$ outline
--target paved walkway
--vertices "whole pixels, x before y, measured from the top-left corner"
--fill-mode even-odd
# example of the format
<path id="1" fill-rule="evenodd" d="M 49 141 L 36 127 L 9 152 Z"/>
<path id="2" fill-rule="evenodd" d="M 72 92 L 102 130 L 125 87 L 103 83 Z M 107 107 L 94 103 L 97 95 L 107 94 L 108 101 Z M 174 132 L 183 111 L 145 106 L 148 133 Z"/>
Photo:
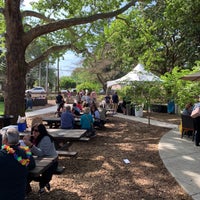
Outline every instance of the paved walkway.
<path id="1" fill-rule="evenodd" d="M 159 153 L 162 160 L 168 170 L 186 192 L 195 200 L 200 200 L 200 147 L 196 147 L 190 138 L 181 138 L 179 130 L 177 125 L 172 124 L 153 120 L 150 120 L 150 124 L 163 127 L 171 128 L 173 129 L 162 137 L 159 143 Z M 148 120 L 144 118 L 138 118 L 133 116 L 129 116 L 120 114 L 115 115 L 115 117 L 118 117 L 132 120 L 148 124 Z"/>
<path id="2" fill-rule="evenodd" d="M 56 104 L 55 106 L 48 107 L 43 109 L 32 111 L 27 112 L 25 113 L 26 117 L 30 117 L 42 114 L 52 113 L 51 112 L 55 113 L 57 109 L 57 108 Z"/>
<path id="3" fill-rule="evenodd" d="M 151 119 L 149 124 L 164 127 L 171 128 L 171 131 L 170 131 L 162 137 L 158 145 L 159 149 L 159 153 L 162 160 L 168 170 L 177 181 L 188 194 L 195 200 L 200 200 L 200 147 L 195 146 L 191 139 L 185 138 L 181 139 L 180 134 L 178 130 L 178 126 L 173 124 L 162 122 L 156 121 Z M 26 113 L 26 116 L 33 116 L 46 113 L 53 112 L 56 110 L 56 106 L 43 109 Z M 122 118 L 136 121 L 148 124 L 148 119 L 131 116 L 121 114 L 117 114 L 113 116 Z"/>

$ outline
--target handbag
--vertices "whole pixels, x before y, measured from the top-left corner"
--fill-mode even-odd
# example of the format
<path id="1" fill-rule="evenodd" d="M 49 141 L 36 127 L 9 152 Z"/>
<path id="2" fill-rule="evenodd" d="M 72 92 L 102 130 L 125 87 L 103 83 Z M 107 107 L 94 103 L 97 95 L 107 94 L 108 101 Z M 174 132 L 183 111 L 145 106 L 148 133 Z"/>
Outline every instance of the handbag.
<path id="1" fill-rule="evenodd" d="M 196 117 L 200 116 L 200 107 L 196 107 L 192 112 L 191 115 L 192 118 L 196 118 Z"/>

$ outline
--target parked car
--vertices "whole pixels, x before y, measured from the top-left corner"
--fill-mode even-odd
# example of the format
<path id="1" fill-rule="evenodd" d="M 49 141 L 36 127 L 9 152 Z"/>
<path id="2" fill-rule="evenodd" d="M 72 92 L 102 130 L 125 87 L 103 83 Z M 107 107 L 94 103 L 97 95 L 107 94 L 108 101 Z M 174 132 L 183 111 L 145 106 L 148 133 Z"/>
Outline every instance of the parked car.
<path id="1" fill-rule="evenodd" d="M 61 90 L 61 93 L 68 93 L 68 90 Z"/>
<path id="2" fill-rule="evenodd" d="M 38 87 L 40 86 L 36 87 L 35 87 L 31 89 L 26 90 L 26 94 L 29 90 L 30 93 L 42 94 L 46 93 L 45 89 L 42 87 Z"/>
<path id="3" fill-rule="evenodd" d="M 77 89 L 76 88 L 72 88 L 71 87 L 70 92 L 72 92 L 76 93 L 77 91 Z"/>

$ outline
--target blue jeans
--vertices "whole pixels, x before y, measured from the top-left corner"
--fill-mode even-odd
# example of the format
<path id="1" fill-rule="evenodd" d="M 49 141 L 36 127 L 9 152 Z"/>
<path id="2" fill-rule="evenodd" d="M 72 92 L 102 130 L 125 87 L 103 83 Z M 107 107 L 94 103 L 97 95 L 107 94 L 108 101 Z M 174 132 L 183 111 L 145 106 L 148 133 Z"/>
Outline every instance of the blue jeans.
<path id="1" fill-rule="evenodd" d="M 30 108 L 31 110 L 32 108 L 33 103 L 32 99 L 28 99 L 26 102 L 26 109 Z"/>

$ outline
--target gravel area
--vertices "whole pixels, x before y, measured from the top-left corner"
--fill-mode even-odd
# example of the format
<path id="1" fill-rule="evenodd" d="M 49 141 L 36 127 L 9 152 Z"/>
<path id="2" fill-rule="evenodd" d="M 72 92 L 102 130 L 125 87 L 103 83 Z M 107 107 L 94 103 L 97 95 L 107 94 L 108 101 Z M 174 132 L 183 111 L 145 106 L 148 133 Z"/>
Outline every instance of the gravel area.
<path id="1" fill-rule="evenodd" d="M 39 196 L 37 193 L 38 189 L 38 182 L 32 182 L 33 192 L 26 198 L 30 200 L 40 199 L 59 200 L 145 200 L 156 200 L 160 199 L 179 200 L 190 200 L 192 199 L 179 185 L 166 169 L 158 153 L 158 144 L 160 139 L 169 129 L 144 124 L 128 120 L 120 119 L 116 117 L 109 117 L 104 129 L 102 130 L 97 130 L 97 137 L 94 138 L 87 142 L 75 142 L 69 149 L 78 152 L 78 157 L 74 158 L 59 157 L 59 164 L 66 168 L 63 174 L 59 175 L 54 175 L 51 184 L 51 191 Z M 177 124 L 180 124 L 180 117 L 175 115 L 171 115 L 164 113 L 153 113 L 150 118 Z M 123 159 L 127 159 L 131 162 L 126 164 Z"/>

